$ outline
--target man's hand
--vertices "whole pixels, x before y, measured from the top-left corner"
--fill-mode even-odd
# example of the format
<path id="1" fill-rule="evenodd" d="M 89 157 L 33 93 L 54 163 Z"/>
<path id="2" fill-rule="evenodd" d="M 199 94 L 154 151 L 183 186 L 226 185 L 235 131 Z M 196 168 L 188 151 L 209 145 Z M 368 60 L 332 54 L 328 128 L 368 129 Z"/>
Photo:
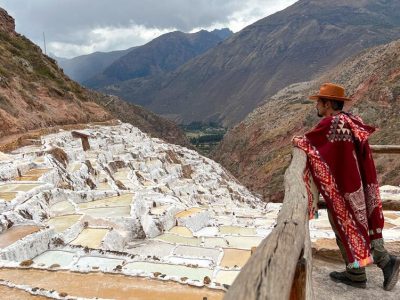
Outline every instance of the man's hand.
<path id="1" fill-rule="evenodd" d="M 304 137 L 302 136 L 294 136 L 292 139 L 292 143 L 294 146 L 298 146 L 297 145 L 299 141 L 300 140 Z"/>

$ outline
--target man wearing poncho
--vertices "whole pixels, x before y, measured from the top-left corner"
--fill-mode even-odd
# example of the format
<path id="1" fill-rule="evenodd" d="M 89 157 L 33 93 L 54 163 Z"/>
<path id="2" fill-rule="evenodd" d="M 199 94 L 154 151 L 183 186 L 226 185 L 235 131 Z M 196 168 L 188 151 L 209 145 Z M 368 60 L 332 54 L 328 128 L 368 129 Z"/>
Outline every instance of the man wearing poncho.
<path id="1" fill-rule="evenodd" d="M 330 276 L 332 280 L 365 289 L 367 280 L 364 267 L 373 262 L 383 270 L 384 280 L 383 286 L 385 290 L 392 290 L 397 282 L 400 266 L 400 258 L 391 255 L 385 250 L 382 235 L 384 220 L 375 167 L 368 142 L 368 136 L 376 130 L 372 127 L 364 124 L 360 118 L 342 111 L 344 102 L 351 100 L 345 96 L 344 88 L 335 84 L 327 83 L 322 85 L 318 94 L 309 98 L 317 101 L 316 106 L 319 116 L 323 118 L 317 126 L 302 137 L 293 137 L 293 143 L 307 154 L 307 164 L 308 168 L 306 172 L 310 172 L 319 191 L 326 203 L 329 219 L 336 236 L 336 240 L 346 264 L 346 270 L 342 272 L 332 272 Z"/>

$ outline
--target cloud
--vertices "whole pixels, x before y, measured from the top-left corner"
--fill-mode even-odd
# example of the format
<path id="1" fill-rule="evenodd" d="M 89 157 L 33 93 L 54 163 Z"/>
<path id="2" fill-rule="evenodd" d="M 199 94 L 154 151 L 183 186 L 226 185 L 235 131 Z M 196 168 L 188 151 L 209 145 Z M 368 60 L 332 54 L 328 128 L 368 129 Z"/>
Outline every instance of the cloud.
<path id="1" fill-rule="evenodd" d="M 6 9 L 16 20 L 16 30 L 25 35 L 36 43 L 42 45 L 42 35 L 45 31 L 48 51 L 60 56 L 69 57 L 99 51 L 108 51 L 127 48 L 143 44 L 164 33 L 174 30 L 188 32 L 204 28 L 210 29 L 228 27 L 233 31 L 237 31 L 257 20 L 295 2 L 295 0 L 169 0 L 0 0 L 0 6 Z"/>

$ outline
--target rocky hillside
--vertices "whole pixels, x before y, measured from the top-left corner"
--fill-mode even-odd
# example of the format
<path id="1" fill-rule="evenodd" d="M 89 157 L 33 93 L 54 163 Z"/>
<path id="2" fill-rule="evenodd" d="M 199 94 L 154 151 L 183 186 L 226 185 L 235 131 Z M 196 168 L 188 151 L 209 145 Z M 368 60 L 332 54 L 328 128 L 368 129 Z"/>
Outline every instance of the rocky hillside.
<path id="1" fill-rule="evenodd" d="M 81 83 L 104 71 L 108 66 L 121 57 L 125 55 L 134 48 L 129 48 L 129 49 L 117 51 L 107 52 L 97 52 L 68 59 L 66 58 L 54 57 L 57 61 L 60 67 L 63 69 L 64 73 L 72 79 L 80 83 Z"/>
<path id="2" fill-rule="evenodd" d="M 309 80 L 335 66 L 342 61 L 364 49 L 400 38 L 400 2 L 396 0 L 331 1 L 327 0 L 301 0 L 286 9 L 263 19 L 245 28 L 206 53 L 190 61 L 166 77 L 153 79 L 145 82 L 132 81 L 124 86 L 115 88 L 115 93 L 124 90 L 123 97 L 130 101 L 143 104 L 148 109 L 186 123 L 193 121 L 217 121 L 226 126 L 234 125 L 242 119 L 267 97 L 271 96 L 281 89 L 292 83 Z"/>
<path id="3" fill-rule="evenodd" d="M 333 70 L 323 75 L 313 82 L 294 84 L 280 91 L 275 95 L 265 100 L 265 104 L 256 109 L 226 135 L 215 155 L 215 159 L 220 162 L 227 168 L 250 189 L 262 195 L 266 201 L 281 201 L 283 190 L 283 174 L 290 161 L 292 148 L 290 141 L 293 135 L 303 133 L 318 122 L 314 107 L 315 103 L 307 100 L 307 96 L 318 90 L 320 84 L 324 82 L 336 82 L 345 86 L 349 94 L 354 100 L 347 109 L 363 117 L 364 121 L 379 128 L 370 139 L 371 144 L 400 144 L 400 41 L 396 41 L 389 44 L 373 48 L 345 61 Z M 394 155 L 376 155 L 377 170 L 382 184 L 389 184 L 398 185 L 400 181 L 400 160 Z"/>
<path id="4" fill-rule="evenodd" d="M 119 99 L 112 98 L 86 90 L 65 75 L 54 60 L 44 55 L 40 48 L 23 36 L 15 32 L 15 26 L 14 19 L 4 10 L 0 8 L 0 137 L 1 145 L 5 136 L 16 135 L 36 129 L 47 128 L 58 125 L 79 124 L 117 119 L 131 123 L 155 137 L 163 138 L 171 142 L 187 145 L 186 139 L 180 130 L 172 123 L 144 110 L 139 107 L 126 103 Z"/>
<path id="5" fill-rule="evenodd" d="M 203 30 L 190 34 L 177 31 L 165 34 L 140 47 L 137 47 L 119 59 L 114 62 L 101 73 L 83 83 L 87 86 L 95 88 L 100 88 L 112 84 L 116 84 L 131 79 L 147 77 L 151 76 L 155 77 L 167 72 L 172 71 L 194 57 L 205 52 L 222 41 L 227 34 L 227 30 L 209 32 Z M 113 94 L 121 96 L 125 95 L 123 90 L 120 91 L 111 87 L 105 90 L 111 90 Z"/>

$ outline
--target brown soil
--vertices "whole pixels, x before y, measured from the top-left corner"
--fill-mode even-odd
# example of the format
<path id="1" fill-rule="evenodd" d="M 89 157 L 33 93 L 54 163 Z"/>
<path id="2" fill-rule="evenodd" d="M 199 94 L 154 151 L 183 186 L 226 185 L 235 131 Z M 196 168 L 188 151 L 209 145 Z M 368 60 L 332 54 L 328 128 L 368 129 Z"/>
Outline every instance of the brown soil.
<path id="1" fill-rule="evenodd" d="M 38 231 L 40 230 L 40 227 L 36 226 L 31 226 L 27 225 L 29 226 L 16 226 L 12 227 L 4 232 L 0 234 L 0 249 L 8 246 L 28 235 Z"/>
<path id="2" fill-rule="evenodd" d="M 34 287 L 43 288 L 47 290 L 55 290 L 59 292 L 64 292 L 71 296 L 91 298 L 96 297 L 114 299 L 155 299 L 174 300 L 179 299 L 192 300 L 204 299 L 205 297 L 209 300 L 222 299 L 225 293 L 221 291 L 215 291 L 205 288 L 198 288 L 172 282 L 167 282 L 142 278 L 119 275 L 98 273 L 90 273 L 86 274 L 58 271 L 54 272 L 42 270 L 26 269 L 6 269 L 0 269 L 0 279 L 7 280 L 16 284 L 25 284 Z"/>
<path id="3" fill-rule="evenodd" d="M 14 299 L 23 300 L 48 300 L 49 298 L 41 296 L 37 296 L 29 294 L 29 293 L 22 290 L 16 289 L 18 288 L 11 288 L 6 286 L 0 285 L 0 291 L 1 299 L 4 300 L 16 300 Z"/>

